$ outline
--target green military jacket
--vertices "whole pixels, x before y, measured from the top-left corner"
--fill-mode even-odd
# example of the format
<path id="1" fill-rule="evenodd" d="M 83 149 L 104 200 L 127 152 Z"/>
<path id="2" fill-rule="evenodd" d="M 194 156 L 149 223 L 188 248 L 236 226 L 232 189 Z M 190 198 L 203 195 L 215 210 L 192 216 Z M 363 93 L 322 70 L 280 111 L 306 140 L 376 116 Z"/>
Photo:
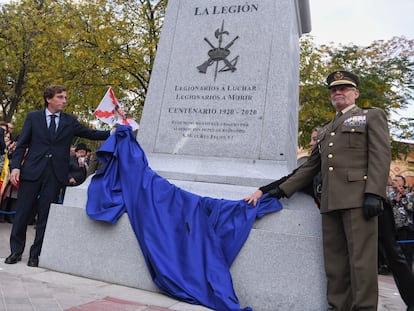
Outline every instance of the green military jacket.
<path id="1" fill-rule="evenodd" d="M 357 208 L 362 208 L 365 193 L 370 193 L 386 198 L 386 189 L 391 159 L 390 143 L 387 119 L 384 111 L 376 108 L 364 109 L 355 106 L 338 118 L 330 122 L 319 131 L 318 142 L 307 161 L 285 182 L 279 186 L 288 197 L 311 182 L 315 174 L 321 171 L 322 179 L 321 213 L 342 209 Z"/>

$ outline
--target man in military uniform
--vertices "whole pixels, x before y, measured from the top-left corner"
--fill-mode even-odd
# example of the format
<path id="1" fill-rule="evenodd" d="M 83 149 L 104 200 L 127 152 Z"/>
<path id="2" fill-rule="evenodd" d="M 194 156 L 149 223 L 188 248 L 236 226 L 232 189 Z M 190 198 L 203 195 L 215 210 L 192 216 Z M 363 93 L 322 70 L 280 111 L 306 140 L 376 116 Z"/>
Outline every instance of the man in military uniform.
<path id="1" fill-rule="evenodd" d="M 289 197 L 310 183 L 319 170 L 322 174 L 322 183 L 321 206 L 325 270 L 327 278 L 327 298 L 329 305 L 328 310 L 345 311 L 357 310 L 376 311 L 378 299 L 377 264 L 378 226 L 377 216 L 383 211 L 383 201 L 386 197 L 386 188 L 391 158 L 388 126 L 385 111 L 378 109 L 362 109 L 354 104 L 359 95 L 358 85 L 360 80 L 355 74 L 345 71 L 335 71 L 326 78 L 332 103 L 337 113 L 334 119 L 319 131 L 317 147 L 313 149 L 309 158 L 297 171 L 284 182 L 270 191 L 269 194 L 278 198 Z"/>

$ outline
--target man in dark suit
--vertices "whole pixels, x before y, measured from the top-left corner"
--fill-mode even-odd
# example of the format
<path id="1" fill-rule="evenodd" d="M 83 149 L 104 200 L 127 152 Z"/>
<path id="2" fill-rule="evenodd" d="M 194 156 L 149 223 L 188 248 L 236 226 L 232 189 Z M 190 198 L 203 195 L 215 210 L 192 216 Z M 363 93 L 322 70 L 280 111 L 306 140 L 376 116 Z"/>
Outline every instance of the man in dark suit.
<path id="1" fill-rule="evenodd" d="M 325 270 L 327 279 L 327 298 L 330 310 L 343 311 L 357 310 L 376 311 L 378 300 L 378 282 L 377 277 L 378 221 L 377 217 L 383 210 L 383 202 L 386 198 L 386 188 L 391 157 L 388 127 L 385 112 L 379 109 L 362 109 L 356 106 L 355 102 L 359 95 L 358 85 L 360 80 L 355 74 L 345 71 L 336 71 L 326 77 L 332 104 L 337 112 L 336 117 L 318 132 L 318 142 L 307 161 L 291 176 L 284 182 L 269 191 L 270 195 L 278 198 L 289 197 L 295 192 L 301 190 L 312 181 L 315 175 L 320 171 L 322 175 L 321 207 Z M 256 196 L 248 199 L 253 200 L 258 196 L 256 191 Z"/>
<path id="2" fill-rule="evenodd" d="M 19 185 L 16 213 L 11 231 L 10 242 L 11 253 L 4 262 L 11 265 L 20 261 L 25 246 L 27 226 L 31 216 L 33 208 L 36 208 L 37 216 L 36 232 L 34 242 L 30 249 L 29 266 L 38 266 L 38 259 L 41 251 L 49 210 L 50 204 L 57 201 L 60 188 L 67 183 L 69 164 L 70 147 L 74 136 L 95 140 L 104 140 L 109 137 L 111 131 L 103 131 L 93 130 L 83 125 L 73 116 L 63 112 L 67 101 L 66 89 L 62 86 L 53 85 L 46 88 L 44 92 L 45 109 L 29 113 L 26 119 L 19 137 L 17 145 L 12 157 L 10 179 L 13 185 Z"/>

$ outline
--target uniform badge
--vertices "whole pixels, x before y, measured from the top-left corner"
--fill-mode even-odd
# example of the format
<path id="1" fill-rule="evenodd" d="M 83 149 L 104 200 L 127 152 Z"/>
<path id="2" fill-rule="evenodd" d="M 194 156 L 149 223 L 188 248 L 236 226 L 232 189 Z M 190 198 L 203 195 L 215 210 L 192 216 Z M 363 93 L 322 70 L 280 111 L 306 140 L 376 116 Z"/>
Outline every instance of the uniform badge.
<path id="1" fill-rule="evenodd" d="M 343 125 L 346 126 L 354 126 L 352 127 L 358 126 L 362 126 L 366 124 L 366 116 L 364 115 L 360 116 L 354 116 L 350 117 L 344 121 Z"/>
<path id="2" fill-rule="evenodd" d="M 343 73 L 338 71 L 338 72 L 335 73 L 333 77 L 334 77 L 334 80 L 342 80 L 344 76 Z"/>

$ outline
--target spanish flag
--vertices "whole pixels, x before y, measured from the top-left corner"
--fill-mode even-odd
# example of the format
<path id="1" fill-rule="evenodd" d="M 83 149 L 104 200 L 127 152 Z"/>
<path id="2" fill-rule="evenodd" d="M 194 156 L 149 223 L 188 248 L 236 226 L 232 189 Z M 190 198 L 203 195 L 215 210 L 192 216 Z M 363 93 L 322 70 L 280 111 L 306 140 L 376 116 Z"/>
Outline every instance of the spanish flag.
<path id="1" fill-rule="evenodd" d="M 9 160 L 7 152 L 4 156 L 5 156 L 4 163 L 2 168 L 0 177 L 0 181 L 1 197 L 3 196 L 3 193 L 7 185 L 9 178 Z"/>

